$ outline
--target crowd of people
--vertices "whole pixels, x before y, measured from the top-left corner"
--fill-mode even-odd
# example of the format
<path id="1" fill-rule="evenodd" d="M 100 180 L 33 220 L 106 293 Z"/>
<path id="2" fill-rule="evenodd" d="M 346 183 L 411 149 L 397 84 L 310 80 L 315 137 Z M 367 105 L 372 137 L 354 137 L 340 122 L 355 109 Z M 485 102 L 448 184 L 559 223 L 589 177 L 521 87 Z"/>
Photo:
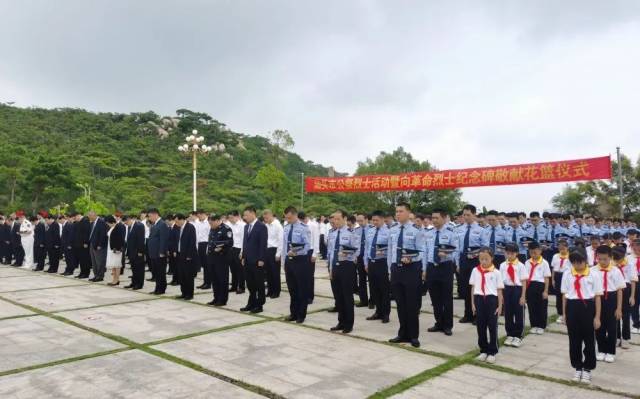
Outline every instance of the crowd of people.
<path id="1" fill-rule="evenodd" d="M 314 300 L 314 278 L 317 258 L 326 260 L 335 306 L 328 311 L 337 313 L 337 324 L 329 330 L 349 334 L 354 328 L 354 307 L 368 307 L 374 311 L 366 320 L 388 323 L 394 300 L 400 329 L 389 342 L 408 343 L 419 348 L 419 316 L 425 294 L 430 296 L 435 322 L 426 332 L 453 335 L 453 298 L 464 300 L 464 315 L 458 322 L 476 324 L 480 353 L 478 360 L 494 364 L 498 350 L 498 318 L 504 316 L 507 346 L 522 347 L 527 312 L 532 334 L 543 334 L 547 328 L 549 295 L 556 296 L 557 322 L 567 324 L 571 365 L 575 369 L 574 380 L 589 383 L 597 361 L 614 363 L 617 348 L 628 349 L 631 334 L 640 334 L 640 290 L 636 289 L 640 267 L 640 236 L 635 224 L 627 220 L 605 219 L 575 214 L 504 212 L 491 211 L 479 215 L 473 205 L 465 205 L 461 212 L 451 216 L 446 210 L 436 209 L 428 215 L 413 213 L 408 203 L 398 203 L 393 214 L 378 212 L 349 214 L 339 209 L 329 216 L 311 217 L 291 206 L 284 210 L 282 223 L 270 209 L 258 214 L 254 206 L 220 215 L 199 210 L 188 214 L 166 214 L 162 217 L 156 208 L 135 215 L 107 215 L 100 217 L 94 212 L 53 215 L 43 212 L 27 219 L 22 211 L 0 217 L 0 260 L 5 264 L 43 271 L 48 257 L 48 273 L 58 273 L 60 259 L 65 261 L 64 275 L 72 275 L 79 269 L 76 278 L 99 282 L 110 272 L 109 285 L 119 285 L 126 264 L 132 268 L 131 281 L 125 288 L 139 290 L 145 286 L 145 269 L 151 270 L 152 294 L 163 295 L 168 284 L 181 286 L 180 299 L 193 299 L 195 276 L 202 270 L 202 289 L 213 289 L 212 306 L 226 306 L 230 293 L 249 295 L 242 312 L 261 313 L 267 300 L 280 297 L 282 267 L 290 300 L 289 322 L 304 323 L 308 307 Z"/>

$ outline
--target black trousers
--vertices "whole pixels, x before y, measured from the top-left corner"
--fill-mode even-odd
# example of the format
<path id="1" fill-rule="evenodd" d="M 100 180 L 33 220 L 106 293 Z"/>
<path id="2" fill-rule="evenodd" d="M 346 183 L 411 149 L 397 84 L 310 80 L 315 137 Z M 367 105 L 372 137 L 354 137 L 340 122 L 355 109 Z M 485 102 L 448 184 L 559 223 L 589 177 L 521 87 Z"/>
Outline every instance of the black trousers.
<path id="1" fill-rule="evenodd" d="M 635 297 L 635 301 L 634 305 L 631 310 L 631 316 L 633 323 L 633 327 L 636 328 L 640 328 L 640 287 L 637 282 L 636 284 Z"/>
<path id="2" fill-rule="evenodd" d="M 171 254 L 168 258 L 168 267 L 169 271 L 172 276 L 172 282 L 176 282 L 179 281 L 177 270 L 177 258 Z"/>
<path id="3" fill-rule="evenodd" d="M 472 299 L 471 290 L 469 283 L 469 280 L 474 267 L 477 265 L 477 259 L 468 259 L 465 255 L 461 255 L 460 264 L 460 278 L 458 284 L 461 288 L 462 296 L 464 300 L 464 317 L 470 320 L 474 319 L 471 303 Z"/>
<path id="4" fill-rule="evenodd" d="M 567 299 L 567 312 L 565 319 L 569 337 L 570 355 L 571 366 L 577 370 L 592 370 L 596 368 L 596 360 L 595 345 L 593 321 L 595 316 L 595 303 L 593 299 L 589 299 L 584 302 L 578 299 Z"/>
<path id="5" fill-rule="evenodd" d="M 207 257 L 207 250 L 208 242 L 198 242 L 198 250 L 199 264 L 203 271 L 203 284 L 208 286 L 212 284 L 211 273 L 211 269 Z"/>
<path id="6" fill-rule="evenodd" d="M 622 319 L 617 322 L 617 338 L 619 339 L 630 340 L 631 336 L 631 317 L 631 307 L 629 303 L 631 292 L 631 284 L 627 283 L 625 288 L 623 289 L 622 312 Z"/>
<path id="7" fill-rule="evenodd" d="M 527 288 L 526 295 L 527 304 L 529 312 L 529 318 L 531 327 L 545 329 L 547 325 L 548 309 L 548 300 L 543 299 L 542 295 L 544 291 L 544 283 L 536 281 L 532 281 Z"/>
<path id="8" fill-rule="evenodd" d="M 382 318 L 388 318 L 390 313 L 390 291 L 391 289 L 389 277 L 389 272 L 386 259 L 378 259 L 368 261 L 368 274 L 371 287 L 371 293 L 370 300 L 375 304 L 376 308 L 375 314 Z"/>
<path id="9" fill-rule="evenodd" d="M 11 262 L 12 254 L 11 249 L 11 245 L 5 241 L 0 241 L 0 261 L 4 264 L 10 264 Z"/>
<path id="10" fill-rule="evenodd" d="M 330 284 L 332 293 L 334 300 L 334 306 L 337 310 L 337 297 L 338 291 L 337 284 L 335 280 L 336 279 L 331 278 L 330 280 Z M 331 269 L 328 265 L 328 271 L 331 276 Z"/>
<path id="11" fill-rule="evenodd" d="M 24 249 L 20 243 L 12 243 L 11 248 L 12 248 L 12 252 L 15 259 L 15 265 L 18 266 L 22 266 L 24 259 L 25 253 Z"/>
<path id="12" fill-rule="evenodd" d="M 455 267 L 455 263 L 448 261 L 436 265 L 432 263 L 428 264 L 427 269 L 427 285 L 433 307 L 434 317 L 436 322 L 436 326 L 443 329 L 451 329 L 453 326 L 453 278 Z"/>
<path id="13" fill-rule="evenodd" d="M 601 327 L 596 332 L 596 337 L 598 352 L 615 355 L 616 353 L 616 331 L 617 321 L 615 318 L 615 311 L 617 304 L 617 291 L 613 291 L 601 297 L 602 306 L 601 307 Z"/>
<path id="14" fill-rule="evenodd" d="M 245 271 L 242 265 L 239 256 L 242 251 L 238 248 L 233 247 L 231 250 L 231 274 L 232 278 L 231 285 L 232 290 L 245 290 Z"/>
<path id="15" fill-rule="evenodd" d="M 157 294 L 161 294 L 165 293 L 167 284 L 166 278 L 167 262 L 166 257 L 159 257 L 157 258 L 149 258 L 150 263 L 151 267 L 152 273 L 155 279 L 155 287 L 154 292 Z"/>
<path id="16" fill-rule="evenodd" d="M 49 266 L 48 271 L 52 273 L 57 272 L 59 265 L 61 254 L 61 248 L 57 247 L 59 248 L 52 247 L 47 249 L 49 260 Z"/>
<path id="17" fill-rule="evenodd" d="M 498 351 L 497 337 L 498 323 L 498 315 L 495 314 L 498 306 L 498 297 L 494 295 L 488 295 L 484 296 L 480 295 L 474 295 L 474 302 L 476 309 L 476 323 L 478 338 L 478 344 L 480 348 L 480 352 L 489 355 L 495 355 Z"/>
<path id="18" fill-rule="evenodd" d="M 347 261 L 341 261 L 332 269 L 332 279 L 335 280 L 335 291 L 336 306 L 338 313 L 338 325 L 345 329 L 352 329 L 354 324 L 354 309 L 353 286 L 353 282 L 356 271 L 356 267 L 355 262 Z"/>
<path id="19" fill-rule="evenodd" d="M 81 247 L 75 247 L 74 250 L 75 255 L 80 267 L 80 276 L 85 277 L 89 277 L 91 270 L 91 260 L 90 255 L 89 248 Z"/>
<path id="20" fill-rule="evenodd" d="M 323 260 L 326 259 L 327 259 L 327 247 L 325 241 L 325 235 L 323 234 L 320 235 L 320 240 L 319 245 L 320 255 Z"/>
<path id="21" fill-rule="evenodd" d="M 35 245 L 34 246 L 34 254 L 35 270 L 43 270 L 45 265 L 45 262 L 47 254 L 47 249 L 39 244 Z"/>
<path id="22" fill-rule="evenodd" d="M 308 257 L 304 255 L 300 256 L 290 257 L 285 257 L 285 278 L 290 297 L 290 315 L 297 320 L 304 320 L 307 314 L 308 302 L 309 297 L 308 288 L 308 275 L 310 271 Z"/>
<path id="23" fill-rule="evenodd" d="M 209 266 L 212 274 L 211 279 L 212 279 L 213 299 L 214 303 L 222 305 L 227 305 L 229 290 L 228 291 L 229 283 L 229 253 L 223 254 L 214 254 L 216 253 L 208 255 Z"/>
<path id="24" fill-rule="evenodd" d="M 188 298 L 193 298 L 194 290 L 194 279 L 197 273 L 197 267 L 194 259 L 187 259 L 183 254 L 178 254 L 177 268 L 180 281 L 181 293 L 183 297 Z"/>
<path id="25" fill-rule="evenodd" d="M 417 339 L 419 335 L 419 302 L 421 299 L 421 262 L 413 262 L 413 263 L 397 265 L 393 264 L 391 268 L 390 284 L 393 292 L 397 307 L 397 312 L 400 326 L 398 332 L 398 337 L 405 340 Z"/>
<path id="26" fill-rule="evenodd" d="M 76 258 L 74 250 L 71 248 L 65 248 L 63 252 L 66 264 L 65 273 L 73 273 L 77 267 L 78 266 L 78 262 Z"/>
<path id="27" fill-rule="evenodd" d="M 554 292 L 556 299 L 556 305 L 555 303 L 557 313 L 559 316 L 563 316 L 562 295 L 561 290 L 562 278 L 563 272 L 554 272 L 552 277 L 554 282 L 555 287 Z"/>
<path id="28" fill-rule="evenodd" d="M 522 338 L 524 327 L 524 305 L 520 306 L 519 301 L 522 294 L 522 286 L 510 286 L 506 285 L 503 291 L 504 301 L 504 306 L 505 328 L 508 337 L 513 337 Z"/>
<path id="29" fill-rule="evenodd" d="M 271 297 L 275 297 L 279 296 L 281 291 L 280 262 L 276 262 L 276 256 L 277 248 L 273 247 L 271 248 L 267 248 L 265 263 L 265 275 L 267 286 L 267 295 Z"/>
<path id="30" fill-rule="evenodd" d="M 260 267 L 255 263 L 245 261 L 246 284 L 249 291 L 249 295 L 247 305 L 248 308 L 252 309 L 258 307 L 262 307 L 265 303 L 265 273 L 264 266 Z"/>
<path id="31" fill-rule="evenodd" d="M 312 304 L 315 297 L 314 291 L 315 293 L 315 272 L 316 264 L 314 260 L 312 255 L 313 251 L 311 250 L 308 254 L 308 261 L 307 265 L 308 269 L 307 276 L 307 280 L 309 285 L 307 290 L 308 298 L 308 303 Z"/>
<path id="32" fill-rule="evenodd" d="M 131 285 L 136 288 L 141 288 L 144 286 L 145 276 L 145 261 L 143 256 L 137 257 L 131 257 L 129 258 L 131 266 L 132 274 L 132 278 Z"/>
<path id="33" fill-rule="evenodd" d="M 368 305 L 369 300 L 368 291 L 367 273 L 365 270 L 363 257 L 358 257 L 357 262 L 357 293 L 359 297 L 360 303 L 362 305 Z"/>

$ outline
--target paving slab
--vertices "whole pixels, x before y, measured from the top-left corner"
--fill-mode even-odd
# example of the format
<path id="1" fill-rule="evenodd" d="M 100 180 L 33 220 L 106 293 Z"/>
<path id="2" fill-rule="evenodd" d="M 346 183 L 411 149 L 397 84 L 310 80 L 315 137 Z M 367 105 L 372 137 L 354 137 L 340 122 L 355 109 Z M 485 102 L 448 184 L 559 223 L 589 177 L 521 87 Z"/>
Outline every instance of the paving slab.
<path id="1" fill-rule="evenodd" d="M 264 312 L 260 315 L 270 317 L 279 318 L 290 314 L 289 306 L 290 300 L 288 291 L 282 291 L 281 295 L 277 298 L 273 299 L 267 297 L 264 307 Z M 246 292 L 243 294 L 230 293 L 227 305 L 223 307 L 237 311 L 246 305 L 248 300 L 248 293 Z M 332 307 L 335 302 L 331 299 L 320 297 L 315 297 L 313 304 L 309 305 L 308 312 L 312 312 L 318 310 Z M 195 295 L 193 301 L 200 303 L 207 303 L 213 300 L 213 293 L 205 294 Z"/>
<path id="2" fill-rule="evenodd" d="M 476 327 L 470 324 L 455 324 L 452 336 L 446 336 L 442 333 L 428 333 L 426 329 L 436 324 L 433 315 L 426 313 L 421 313 L 419 335 L 422 349 L 449 355 L 460 355 L 477 348 L 477 338 Z M 385 342 L 397 335 L 399 325 L 396 310 L 392 309 L 389 323 L 383 324 L 379 321 L 369 321 L 365 319 L 374 312 L 367 308 L 355 308 L 355 316 L 354 331 L 349 335 L 353 335 Z M 319 312 L 309 315 L 304 323 L 327 330 L 337 324 L 337 313 Z"/>
<path id="3" fill-rule="evenodd" d="M 10 317 L 25 315 L 30 315 L 35 313 L 19 306 L 14 305 L 8 302 L 0 300 L 0 319 Z"/>
<path id="4" fill-rule="evenodd" d="M 443 359 L 358 339 L 274 321 L 205 335 L 159 345 L 155 348 L 188 360 L 230 377 L 258 385 L 289 398 L 356 398 L 365 397 L 385 387 L 442 363 Z"/>
<path id="5" fill-rule="evenodd" d="M 70 287 L 54 288 L 43 290 L 34 290 L 3 293 L 2 296 L 8 299 L 35 307 L 42 310 L 52 312 L 92 306 L 107 305 L 138 300 L 150 300 L 156 298 L 142 293 L 132 291 L 115 289 L 114 288 L 91 284 Z"/>
<path id="6" fill-rule="evenodd" d="M 29 276 L 33 275 L 33 272 L 29 269 L 3 266 L 1 267 L 0 268 L 0 278 L 9 277 L 25 276 Z"/>
<path id="7" fill-rule="evenodd" d="M 64 359 L 98 352 L 121 348 L 121 344 L 96 335 L 84 330 L 44 316 L 33 316 L 29 317 L 0 320 L 0 337 L 2 337 L 2 345 L 0 345 L 0 371 L 10 370 Z"/>
<path id="8" fill-rule="evenodd" d="M 547 333 L 541 336 L 535 335 L 529 335 L 525 338 L 523 347 L 518 348 L 500 347 L 500 353 L 497 357 L 497 364 L 516 369 L 546 376 L 570 380 L 573 376 L 573 371 L 570 364 L 568 346 L 568 336 L 563 334 Z M 592 372 L 592 381 L 593 385 L 619 392 L 640 396 L 640 387 L 637 383 L 637 371 L 640 367 L 640 346 L 632 346 L 630 350 L 617 349 L 616 362 L 611 364 L 598 361 L 596 369 Z"/>
<path id="9" fill-rule="evenodd" d="M 65 312 L 59 314 L 64 317 L 86 326 L 108 333 L 125 337 L 136 342 L 143 343 L 155 341 L 192 333 L 225 327 L 258 320 L 258 318 L 242 314 L 171 299 L 160 299 L 157 300 L 131 303 Z"/>
<path id="10" fill-rule="evenodd" d="M 26 277 L 22 276 L 0 278 L 0 293 L 22 290 L 30 290 L 46 288 L 86 284 L 86 282 L 75 279 L 65 279 L 50 275 L 35 274 Z"/>
<path id="11" fill-rule="evenodd" d="M 86 399 L 90 395 L 91 399 L 110 398 L 164 398 L 168 399 L 187 398 L 260 398 L 261 396 L 229 383 L 166 360 L 136 350 L 132 350 L 31 371 L 18 374 L 0 377 L 0 398 L 71 398 Z"/>
<path id="12" fill-rule="evenodd" d="M 470 365 L 463 365 L 435 378 L 429 380 L 393 397 L 395 399 L 421 399 L 426 398 L 441 399 L 464 398 L 471 399 L 475 398 L 510 399 L 514 398 L 541 399 L 553 398 L 558 399 L 620 399 L 620 396 L 605 393 L 522 376 L 518 376 L 493 370 Z"/>

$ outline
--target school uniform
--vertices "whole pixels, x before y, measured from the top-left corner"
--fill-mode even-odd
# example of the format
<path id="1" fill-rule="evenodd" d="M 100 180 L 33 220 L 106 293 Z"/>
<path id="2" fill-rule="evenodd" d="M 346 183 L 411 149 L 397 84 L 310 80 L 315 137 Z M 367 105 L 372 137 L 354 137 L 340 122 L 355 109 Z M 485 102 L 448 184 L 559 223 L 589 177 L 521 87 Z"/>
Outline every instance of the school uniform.
<path id="1" fill-rule="evenodd" d="M 567 253 L 566 257 L 561 255 L 562 254 L 558 253 L 553 256 L 551 262 L 551 268 L 553 273 L 553 277 L 554 291 L 556 298 L 556 311 L 559 316 L 563 316 L 561 285 L 564 272 L 572 267 L 570 260 L 568 258 L 569 254 Z"/>
<path id="2" fill-rule="evenodd" d="M 635 264 L 630 263 L 625 258 L 622 264 L 617 264 L 616 266 L 622 274 L 625 281 L 625 287 L 623 288 L 622 311 L 622 318 L 617 323 L 617 339 L 630 340 L 631 336 L 631 307 L 629 303 L 631 292 L 631 285 L 637 283 L 638 279 L 637 270 Z"/>
<path id="3" fill-rule="evenodd" d="M 597 264 L 597 256 L 596 251 L 597 247 L 594 248 L 593 246 L 588 246 L 586 249 L 587 257 L 587 261 L 589 266 L 596 266 Z"/>
<path id="4" fill-rule="evenodd" d="M 529 316 L 531 327 L 545 329 L 547 325 L 548 309 L 548 299 L 543 299 L 543 294 L 545 286 L 545 279 L 551 277 L 551 272 L 550 267 L 546 260 L 542 258 L 535 260 L 527 259 L 525 263 L 525 268 L 528 276 L 526 298 L 529 312 Z"/>
<path id="5" fill-rule="evenodd" d="M 617 290 L 621 290 L 626 287 L 626 283 L 622 274 L 618 268 L 612 265 L 604 269 L 599 265 L 591 268 L 591 270 L 601 282 L 603 293 L 601 311 L 601 327 L 596 331 L 597 348 L 600 353 L 615 355 L 616 351 L 616 330 L 617 322 L 615 316 L 615 312 L 617 305 Z"/>
<path id="6" fill-rule="evenodd" d="M 481 353 L 491 356 L 495 356 L 498 351 L 497 335 L 498 325 L 498 316 L 496 313 L 499 303 L 498 295 L 500 290 L 504 289 L 504 282 L 500 271 L 492 265 L 490 268 L 486 269 L 479 265 L 473 269 L 470 278 L 469 283 L 473 288 L 473 298 L 476 311 L 476 324 L 478 336 L 478 343 Z"/>
<path id="7" fill-rule="evenodd" d="M 635 298 L 634 306 L 631 309 L 632 326 L 636 329 L 640 328 L 640 291 L 637 283 L 636 285 Z M 633 267 L 635 267 L 636 275 L 640 275 L 640 257 L 633 254 L 627 258 L 628 263 Z"/>
<path id="8" fill-rule="evenodd" d="M 570 267 L 563 272 L 560 290 L 566 299 L 566 312 L 565 319 L 569 337 L 571 366 L 577 370 L 585 370 L 590 371 L 596 368 L 596 358 L 593 321 L 595 317 L 595 297 L 602 295 L 602 288 L 601 281 L 596 273 L 593 273 L 591 269 L 587 268 L 581 273 Z"/>
<path id="9" fill-rule="evenodd" d="M 503 294 L 504 300 L 504 306 L 505 328 L 508 337 L 522 338 L 524 327 L 524 307 L 519 303 L 522 293 L 522 281 L 527 280 L 528 276 L 525 266 L 516 258 L 514 262 L 504 261 L 499 268 L 504 286 Z"/>

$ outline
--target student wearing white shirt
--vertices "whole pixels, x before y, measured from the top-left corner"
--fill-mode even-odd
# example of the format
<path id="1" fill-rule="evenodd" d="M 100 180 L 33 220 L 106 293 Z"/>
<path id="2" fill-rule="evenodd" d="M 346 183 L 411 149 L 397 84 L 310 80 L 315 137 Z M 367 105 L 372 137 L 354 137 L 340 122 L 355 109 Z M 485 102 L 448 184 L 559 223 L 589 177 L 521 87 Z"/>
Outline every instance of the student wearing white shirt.
<path id="1" fill-rule="evenodd" d="M 211 229 L 208 220 L 208 216 L 206 212 L 202 210 L 197 211 L 196 219 L 192 223 L 196 230 L 198 253 L 200 264 L 203 270 L 203 284 L 197 287 L 199 289 L 211 289 L 211 269 L 207 257 L 207 250 L 209 239 L 209 234 Z"/>
<path id="2" fill-rule="evenodd" d="M 526 301 L 526 283 L 528 276 L 524 265 L 518 260 L 519 248 L 517 243 L 508 243 L 505 247 L 506 260 L 500 266 L 500 270 L 504 286 L 504 307 L 505 327 L 507 335 L 505 342 L 506 346 L 520 347 L 522 343 L 523 332 L 524 328 L 524 308 Z"/>
<path id="3" fill-rule="evenodd" d="M 591 270 L 600 281 L 603 288 L 602 308 L 600 321 L 602 327 L 596 331 L 597 350 L 596 360 L 611 363 L 615 362 L 616 346 L 616 330 L 617 320 L 621 319 L 622 313 L 622 301 L 623 295 L 622 291 L 626 286 L 624 278 L 618 268 L 612 265 L 611 259 L 612 251 L 610 247 L 606 245 L 602 245 L 597 248 L 596 253 L 598 260 L 598 265 L 591 268 Z"/>
<path id="4" fill-rule="evenodd" d="M 550 283 L 551 272 L 550 267 L 547 261 L 543 259 L 541 246 L 536 240 L 528 244 L 530 258 L 525 262 L 525 266 L 528 278 L 526 295 L 531 327 L 531 333 L 540 335 L 543 334 L 547 324 L 548 310 L 548 291 Z"/>
<path id="5" fill-rule="evenodd" d="M 480 264 L 472 270 L 469 282 L 473 293 L 472 311 L 476 318 L 476 322 L 480 352 L 477 360 L 489 363 L 495 363 L 495 357 L 498 351 L 498 344 L 497 339 L 498 331 L 498 318 L 501 312 L 503 303 L 503 298 L 502 291 L 504 287 L 503 279 L 500 271 L 493 264 L 493 253 L 490 247 L 484 247 L 479 250 L 478 257 Z"/>
<path id="6" fill-rule="evenodd" d="M 595 234 L 591 236 L 590 241 L 590 246 L 586 247 L 588 265 L 591 267 L 591 266 L 595 266 L 597 263 L 596 249 L 600 246 L 601 243 L 600 238 L 597 234 Z"/>
<path id="7" fill-rule="evenodd" d="M 618 246 L 612 249 L 612 255 L 614 264 L 620 271 L 625 281 L 625 287 L 623 288 L 622 311 L 622 318 L 616 323 L 617 337 L 621 348 L 628 350 L 630 346 L 629 342 L 630 338 L 631 318 L 631 307 L 634 305 L 636 285 L 638 278 L 637 271 L 634 264 L 629 264 L 626 255 L 626 246 Z"/>
<path id="8" fill-rule="evenodd" d="M 586 258 L 578 251 L 570 253 L 569 260 L 573 266 L 563 272 L 561 286 L 564 320 L 568 330 L 570 349 L 569 347 L 571 365 L 575 370 L 573 381 L 589 384 L 591 380 L 591 371 L 596 368 L 596 359 L 594 331 L 600 329 L 602 285 L 599 279 L 586 263 Z"/>
<path id="9" fill-rule="evenodd" d="M 241 294 L 245 292 L 245 283 L 244 270 L 241 262 L 242 248 L 244 237 L 244 230 L 245 222 L 241 219 L 238 210 L 232 210 L 228 216 L 228 225 L 231 229 L 233 233 L 233 246 L 231 249 L 231 275 L 232 277 L 231 286 L 229 290 L 231 292 L 235 291 L 237 294 Z"/>
<path id="10" fill-rule="evenodd" d="M 571 268 L 571 264 L 569 259 L 569 245 L 567 241 L 563 239 L 559 239 L 557 243 L 558 250 L 559 252 L 553 255 L 551 262 L 551 266 L 553 274 L 552 283 L 556 297 L 556 310 L 559 316 L 556 322 L 559 323 L 563 323 L 563 318 L 562 295 L 560 288 L 564 271 L 565 271 Z"/>
<path id="11" fill-rule="evenodd" d="M 631 307 L 631 315 L 632 323 L 631 334 L 640 334 L 640 287 L 636 284 L 635 294 L 633 304 Z M 630 267 L 635 267 L 636 273 L 638 275 L 640 275 L 640 239 L 635 239 L 631 244 L 632 253 L 628 258 L 628 263 L 632 266 Z"/>
<path id="12" fill-rule="evenodd" d="M 281 268 L 281 254 L 283 238 L 283 228 L 281 223 L 274 215 L 272 211 L 267 209 L 263 211 L 263 219 L 268 231 L 267 248 L 267 252 L 265 266 L 265 270 L 267 286 L 267 295 L 271 298 L 279 298 L 281 289 L 281 278 L 280 274 Z"/>

